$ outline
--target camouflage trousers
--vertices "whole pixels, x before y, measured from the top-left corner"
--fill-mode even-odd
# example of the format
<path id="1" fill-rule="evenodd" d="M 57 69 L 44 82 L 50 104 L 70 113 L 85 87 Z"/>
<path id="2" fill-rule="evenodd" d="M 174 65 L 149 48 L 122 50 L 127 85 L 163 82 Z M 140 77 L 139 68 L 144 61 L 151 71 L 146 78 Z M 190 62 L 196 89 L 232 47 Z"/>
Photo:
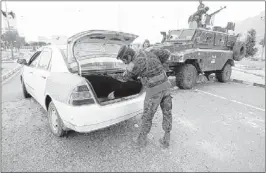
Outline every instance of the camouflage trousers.
<path id="1" fill-rule="evenodd" d="M 170 94 L 170 90 L 164 90 L 148 98 L 145 98 L 144 105 L 144 110 L 142 118 L 142 122 L 139 135 L 139 138 L 146 138 L 147 134 L 150 132 L 154 115 L 156 112 L 159 105 L 160 105 L 161 109 L 162 109 L 163 117 L 162 127 L 165 132 L 170 132 L 172 129 L 172 97 Z"/>

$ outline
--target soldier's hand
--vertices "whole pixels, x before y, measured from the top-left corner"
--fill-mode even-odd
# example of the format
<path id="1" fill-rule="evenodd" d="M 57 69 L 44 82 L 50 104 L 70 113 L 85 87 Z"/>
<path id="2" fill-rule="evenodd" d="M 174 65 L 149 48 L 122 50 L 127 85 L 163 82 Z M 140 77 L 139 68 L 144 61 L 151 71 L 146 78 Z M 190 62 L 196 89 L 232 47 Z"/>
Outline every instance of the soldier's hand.
<path id="1" fill-rule="evenodd" d="M 109 101 L 110 100 L 115 99 L 114 92 L 116 91 L 111 92 L 108 96 Z"/>
<path id="2" fill-rule="evenodd" d="M 127 82 L 124 77 L 124 74 L 118 74 L 116 77 L 116 79 L 122 82 Z"/>

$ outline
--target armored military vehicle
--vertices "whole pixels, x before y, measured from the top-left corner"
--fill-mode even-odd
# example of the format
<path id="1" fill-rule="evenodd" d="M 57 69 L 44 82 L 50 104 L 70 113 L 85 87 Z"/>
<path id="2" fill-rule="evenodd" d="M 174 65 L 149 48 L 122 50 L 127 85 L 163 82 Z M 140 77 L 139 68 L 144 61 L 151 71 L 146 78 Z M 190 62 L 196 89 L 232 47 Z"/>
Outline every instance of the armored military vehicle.
<path id="1" fill-rule="evenodd" d="M 239 41 L 238 36 L 240 35 L 230 34 L 229 31 L 234 31 L 235 24 L 231 22 L 228 22 L 227 26 L 223 28 L 218 26 L 205 27 L 209 25 L 202 25 L 199 27 L 191 28 L 187 29 L 171 30 L 168 33 L 164 32 L 160 32 L 164 36 L 162 43 L 153 45 L 150 49 L 161 49 L 161 48 L 169 50 L 171 52 L 171 56 L 168 61 L 169 68 L 168 75 L 171 76 L 176 76 L 176 84 L 179 88 L 184 89 L 191 89 L 196 83 L 197 78 L 199 74 L 204 74 L 209 78 L 209 74 L 215 73 L 216 77 L 219 82 L 225 82 L 229 81 L 232 71 L 232 66 L 234 66 L 234 61 L 240 61 L 245 55 L 246 50 L 244 42 Z"/>

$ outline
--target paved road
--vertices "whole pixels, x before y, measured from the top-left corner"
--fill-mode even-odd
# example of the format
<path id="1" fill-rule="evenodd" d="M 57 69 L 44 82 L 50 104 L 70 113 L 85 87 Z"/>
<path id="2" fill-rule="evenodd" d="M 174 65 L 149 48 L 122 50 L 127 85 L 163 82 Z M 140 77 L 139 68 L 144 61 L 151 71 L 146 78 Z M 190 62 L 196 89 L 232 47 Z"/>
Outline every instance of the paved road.
<path id="1" fill-rule="evenodd" d="M 167 150 L 163 150 L 158 147 L 158 140 L 163 134 L 161 126 L 161 110 L 156 114 L 151 132 L 149 144 L 141 152 L 131 147 L 130 139 L 137 135 L 137 129 L 134 125 L 134 121 L 130 120 L 108 128 L 87 134 L 82 134 L 71 132 L 64 138 L 56 138 L 50 132 L 45 111 L 32 99 L 23 99 L 18 75 L 12 80 L 8 81 L 3 87 L 2 104 L 2 171 L 84 171 L 182 171 L 258 171 L 265 172 L 265 89 L 241 84 L 229 83 L 225 84 L 215 83 L 201 84 L 194 89 L 187 91 L 175 89 L 173 93 L 173 128 L 171 142 L 171 147 Z"/>
<path id="2" fill-rule="evenodd" d="M 2 70 L 1 68 L 2 72 L 2 75 L 8 72 L 8 71 L 13 69 L 19 65 L 16 63 L 6 63 L 2 62 L 1 65 Z"/>

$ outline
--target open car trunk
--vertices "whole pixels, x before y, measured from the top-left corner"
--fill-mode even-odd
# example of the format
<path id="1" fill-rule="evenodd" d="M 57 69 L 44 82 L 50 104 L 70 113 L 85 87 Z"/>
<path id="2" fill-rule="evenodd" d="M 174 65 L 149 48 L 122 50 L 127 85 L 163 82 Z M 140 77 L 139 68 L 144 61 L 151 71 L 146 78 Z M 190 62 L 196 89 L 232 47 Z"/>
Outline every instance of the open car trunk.
<path id="1" fill-rule="evenodd" d="M 90 83 L 93 89 L 94 90 L 99 103 L 102 104 L 108 104 L 134 98 L 138 96 L 142 91 L 142 86 L 141 82 L 136 80 L 132 81 L 123 82 L 118 80 L 119 76 L 114 74 L 111 76 L 112 75 L 102 74 L 86 74 L 88 75 L 83 75 Z M 114 91 L 114 94 L 115 98 L 113 99 L 108 99 L 108 95 Z"/>
<path id="2" fill-rule="evenodd" d="M 95 93 L 94 92 L 95 96 L 100 104 L 107 104 L 125 100 L 126 99 L 130 99 L 138 96 L 142 90 L 142 85 L 140 81 L 133 81 L 123 82 L 118 80 L 119 76 L 117 73 L 121 73 L 125 68 L 125 64 L 120 60 L 116 58 L 121 46 L 131 44 L 138 36 L 133 34 L 121 32 L 105 30 L 90 30 L 88 31 L 80 32 L 69 38 L 67 48 L 68 51 L 67 56 L 67 61 L 71 72 L 77 72 L 88 80 Z M 107 96 L 114 91 L 114 99 L 110 100 Z"/>

